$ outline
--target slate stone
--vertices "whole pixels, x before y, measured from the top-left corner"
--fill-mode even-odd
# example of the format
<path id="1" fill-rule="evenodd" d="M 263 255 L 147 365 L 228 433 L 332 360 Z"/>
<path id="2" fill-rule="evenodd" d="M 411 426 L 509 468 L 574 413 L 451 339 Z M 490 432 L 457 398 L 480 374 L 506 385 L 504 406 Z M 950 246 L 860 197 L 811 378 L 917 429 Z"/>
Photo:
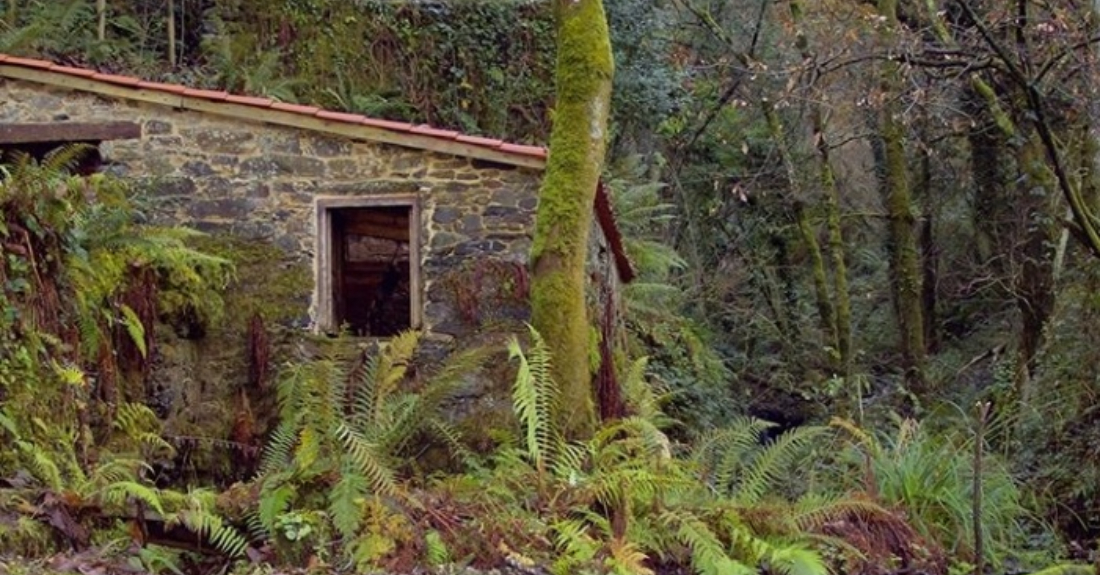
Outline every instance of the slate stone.
<path id="1" fill-rule="evenodd" d="M 305 177 L 319 177 L 325 175 L 326 167 L 324 162 L 315 158 L 293 155 L 280 154 L 272 157 L 274 163 L 277 167 L 280 173 L 288 174 Z"/>
<path id="2" fill-rule="evenodd" d="M 498 205 L 490 205 L 484 210 L 483 215 L 487 218 L 505 218 L 519 214 L 520 212 L 518 208 Z"/>
<path id="3" fill-rule="evenodd" d="M 490 197 L 493 204 L 504 206 L 517 206 L 522 199 L 526 199 L 513 189 L 500 189 L 500 190 L 493 192 Z"/>
<path id="4" fill-rule="evenodd" d="M 261 182 L 251 182 L 245 187 L 244 192 L 245 196 L 249 198 L 266 198 L 270 196 L 270 188 L 265 184 Z"/>
<path id="5" fill-rule="evenodd" d="M 463 217 L 457 228 L 462 233 L 473 235 L 483 228 L 483 223 L 480 216 L 471 214 Z"/>
<path id="6" fill-rule="evenodd" d="M 462 215 L 462 211 L 453 207 L 439 207 L 434 211 L 432 219 L 433 222 L 439 224 L 449 224 L 454 222 Z"/>
<path id="7" fill-rule="evenodd" d="M 233 220 L 246 217 L 251 211 L 253 207 L 251 202 L 242 198 L 220 198 L 212 200 L 193 202 L 187 211 L 190 216 L 199 220 L 205 220 L 211 218 L 228 219 Z"/>
<path id="8" fill-rule="evenodd" d="M 310 139 L 310 148 L 315 155 L 323 157 L 345 156 L 350 155 L 352 146 L 349 141 L 333 138 L 314 137 Z"/>
<path id="9" fill-rule="evenodd" d="M 238 173 L 242 176 L 249 177 L 272 177 L 280 172 L 280 167 L 276 162 L 268 158 L 260 157 L 256 158 L 250 158 L 241 162 L 238 169 Z"/>
<path id="10" fill-rule="evenodd" d="M 194 134 L 194 140 L 198 147 L 207 152 L 214 153 L 237 154 L 246 152 L 250 148 L 255 136 L 249 132 L 217 130 L 196 130 Z"/>
<path id="11" fill-rule="evenodd" d="M 297 154 L 302 154 L 300 138 L 297 134 L 277 134 L 269 136 L 263 138 L 261 147 L 264 151 L 276 153 Z"/>
<path id="12" fill-rule="evenodd" d="M 145 122 L 143 130 L 145 135 L 157 135 L 170 134 L 173 129 L 173 125 L 168 122 L 157 120 L 150 120 Z"/>
<path id="13" fill-rule="evenodd" d="M 300 241 L 294 236 L 289 234 L 285 234 L 278 237 L 274 242 L 276 247 L 289 254 L 297 253 L 301 248 Z"/>
<path id="14" fill-rule="evenodd" d="M 505 250 L 505 244 L 496 240 L 477 240 L 463 243 L 457 246 L 454 251 L 455 256 L 465 257 L 477 255 L 498 253 Z"/>
<path id="15" fill-rule="evenodd" d="M 217 177 L 207 179 L 203 183 L 203 187 L 208 197 L 222 197 L 229 196 L 232 192 L 234 188 L 233 184 L 225 178 Z"/>
<path id="16" fill-rule="evenodd" d="M 360 173 L 359 163 L 354 160 L 348 159 L 337 159 L 329 161 L 328 167 L 331 174 L 336 177 L 353 177 Z"/>
<path id="17" fill-rule="evenodd" d="M 217 172 L 208 164 L 200 161 L 187 161 L 181 167 L 181 172 L 188 176 L 195 177 L 204 177 L 213 175 Z"/>
<path id="18" fill-rule="evenodd" d="M 534 196 L 529 196 L 522 199 L 518 202 L 518 206 L 522 209 L 532 211 L 536 209 L 538 204 L 538 199 Z"/>
<path id="19" fill-rule="evenodd" d="M 440 232 L 433 235 L 431 241 L 430 245 L 432 249 L 440 249 L 454 246 L 468 240 L 469 238 L 463 235 L 446 232 Z"/>
<path id="20" fill-rule="evenodd" d="M 160 197 L 177 196 L 188 196 L 193 194 L 196 190 L 196 185 L 191 179 L 182 177 L 170 177 L 157 180 L 152 187 L 152 195 Z"/>

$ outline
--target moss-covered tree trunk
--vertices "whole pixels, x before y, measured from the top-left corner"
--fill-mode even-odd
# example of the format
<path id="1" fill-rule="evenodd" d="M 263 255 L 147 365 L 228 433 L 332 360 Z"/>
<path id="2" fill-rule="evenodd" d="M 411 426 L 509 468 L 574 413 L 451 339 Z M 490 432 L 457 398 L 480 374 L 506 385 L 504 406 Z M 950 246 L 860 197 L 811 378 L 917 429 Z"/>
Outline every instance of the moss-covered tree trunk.
<path id="1" fill-rule="evenodd" d="M 884 156 L 882 191 L 887 212 L 890 262 L 893 292 L 899 329 L 901 351 L 904 359 L 907 382 L 919 392 L 925 387 L 924 367 L 926 355 L 921 297 L 921 270 L 904 143 L 906 130 L 896 98 L 901 88 L 901 73 L 897 62 L 885 62 L 881 71 L 881 87 L 886 99 L 881 112 L 880 127 Z M 882 35 L 888 44 L 892 41 L 897 25 L 897 0 L 879 0 L 878 9 L 885 22 Z"/>
<path id="2" fill-rule="evenodd" d="M 585 266 L 592 210 L 605 152 L 613 64 L 606 18 L 601 0 L 558 0 L 556 7 L 557 38 L 556 93 L 548 163 L 540 192 L 532 254 L 532 323 L 545 339 L 553 355 L 554 375 L 561 389 L 564 404 L 562 425 L 567 436 L 575 438 L 589 434 L 596 423 L 589 357 L 591 331 L 585 303 Z"/>
<path id="3" fill-rule="evenodd" d="M 837 365 L 840 376 L 850 375 L 852 363 L 851 309 L 844 244 L 840 213 L 840 196 L 830 156 L 830 144 L 826 135 L 825 94 L 816 94 L 810 104 L 810 116 L 818 162 L 819 181 L 823 192 L 829 254 L 833 267 L 833 296 L 835 300 L 835 318 L 833 322 L 835 332 Z M 804 62 L 816 62 L 817 58 L 811 47 L 803 26 L 804 9 L 801 0 L 789 0 L 789 10 L 795 27 L 796 45 Z M 816 68 L 810 76 L 815 82 L 820 72 Z"/>
<path id="4" fill-rule="evenodd" d="M 805 248 L 809 254 L 816 306 L 825 344 L 835 349 L 838 347 L 836 321 L 828 288 L 828 280 L 821 248 L 816 233 L 806 212 L 805 201 L 806 192 L 802 187 L 781 122 L 771 102 L 764 100 L 762 106 L 772 139 L 785 170 L 788 182 L 789 199 L 798 229 Z"/>

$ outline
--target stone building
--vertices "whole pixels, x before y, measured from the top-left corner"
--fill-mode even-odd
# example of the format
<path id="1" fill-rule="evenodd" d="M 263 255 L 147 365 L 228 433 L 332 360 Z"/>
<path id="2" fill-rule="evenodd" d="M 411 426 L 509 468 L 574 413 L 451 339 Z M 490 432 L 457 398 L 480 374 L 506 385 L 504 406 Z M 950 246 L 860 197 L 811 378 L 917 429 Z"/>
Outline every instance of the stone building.
<path id="1" fill-rule="evenodd" d="M 256 98 L 155 83 L 0 54 L 0 148 L 47 149 L 67 141 L 97 143 L 103 169 L 143 182 L 156 199 L 157 220 L 273 244 L 290 256 L 311 263 L 315 275 L 308 324 L 326 331 L 344 323 L 359 335 L 390 335 L 396 330 L 419 327 L 434 335 L 456 335 L 460 330 L 454 312 L 436 294 L 441 273 L 477 259 L 524 263 L 529 250 L 540 175 L 547 150 L 442 130 Z M 596 252 L 606 254 L 609 272 L 629 280 L 630 267 L 606 204 L 598 208 Z"/>
<path id="2" fill-rule="evenodd" d="M 88 167 L 128 177 L 149 200 L 151 218 L 160 223 L 185 225 L 210 234 L 212 245 L 236 261 L 241 279 L 228 292 L 226 319 L 214 329 L 226 343 L 188 343 L 187 330 L 175 330 L 184 342 L 160 347 L 163 383 L 151 392 L 190 396 L 191 418 L 214 417 L 231 426 L 231 415 L 192 413 L 214 383 L 245 379 L 240 336 L 257 317 L 284 337 L 295 332 L 330 333 L 343 326 L 356 335 L 385 337 L 403 329 L 418 328 L 441 345 L 475 332 L 494 319 L 524 319 L 526 311 L 526 268 L 545 149 L 437 129 L 257 98 L 152 82 L 0 54 L 0 151 L 20 150 L 38 154 L 70 141 L 97 145 Z M 604 191 L 598 193 L 592 249 L 592 277 L 616 284 L 633 276 Z"/>

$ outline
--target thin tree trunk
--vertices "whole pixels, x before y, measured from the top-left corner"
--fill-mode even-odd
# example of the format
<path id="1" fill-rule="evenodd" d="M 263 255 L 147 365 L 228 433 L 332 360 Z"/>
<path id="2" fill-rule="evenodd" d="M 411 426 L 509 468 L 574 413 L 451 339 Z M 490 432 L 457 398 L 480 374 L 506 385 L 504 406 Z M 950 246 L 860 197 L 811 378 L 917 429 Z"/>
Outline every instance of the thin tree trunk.
<path id="1" fill-rule="evenodd" d="M 884 148 L 884 165 L 883 192 L 889 223 L 889 252 L 900 339 L 900 346 L 904 360 L 907 380 L 916 392 L 926 391 L 924 326 L 921 302 L 921 271 L 904 145 L 905 131 L 899 107 L 893 98 L 900 92 L 901 84 L 899 65 L 894 62 L 885 62 L 881 74 L 881 86 L 886 98 L 881 115 L 880 130 Z M 893 40 L 893 30 L 898 26 L 897 13 L 897 0 L 878 0 L 878 11 L 885 21 L 883 36 L 888 40 Z"/>
<path id="2" fill-rule="evenodd" d="M 830 158 L 830 150 L 825 128 L 826 123 L 822 104 L 817 98 L 810 103 L 810 115 L 819 165 L 819 176 L 824 198 L 829 251 L 833 267 L 833 296 L 836 302 L 835 327 L 839 374 L 845 377 L 850 374 L 852 365 L 851 307 L 840 213 L 840 198 Z M 796 31 L 796 44 L 805 63 L 816 61 L 802 26 L 804 10 L 800 0 L 789 0 L 789 9 Z M 810 76 L 817 79 L 818 72 L 816 68 Z"/>
<path id="3" fill-rule="evenodd" d="M 18 24 L 18 0 L 8 0 L 7 5 L 6 22 L 9 28 L 15 28 Z"/>
<path id="4" fill-rule="evenodd" d="M 825 195 L 826 222 L 829 238 L 829 249 L 833 267 L 833 286 L 836 303 L 836 322 L 838 353 L 840 361 L 840 375 L 849 376 L 852 368 L 852 355 L 851 306 L 845 258 L 845 248 L 841 225 L 839 193 L 832 168 L 820 110 L 816 110 L 812 113 L 816 135 L 822 185 Z"/>
<path id="5" fill-rule="evenodd" d="M 97 39 L 101 42 L 105 41 L 106 37 L 107 9 L 106 0 L 97 0 L 97 4 L 96 6 L 98 23 L 97 30 Z"/>
<path id="6" fill-rule="evenodd" d="M 933 191 L 933 177 L 930 153 L 922 152 L 920 163 L 920 185 L 916 195 L 920 198 L 923 214 L 919 235 L 922 263 L 922 304 L 923 328 L 925 343 L 929 352 L 934 353 L 938 350 L 938 331 L 936 327 L 938 270 L 934 232 L 935 214 L 935 205 Z"/>
<path id="7" fill-rule="evenodd" d="M 811 271 L 819 320 L 825 341 L 834 349 L 838 348 L 837 337 L 836 320 L 828 288 L 828 281 L 821 249 L 815 232 L 806 213 L 804 202 L 805 192 L 802 188 L 786 139 L 780 120 L 771 103 L 765 100 L 762 106 L 772 139 L 775 144 L 786 172 L 793 210 L 800 235 L 810 255 Z"/>
<path id="8" fill-rule="evenodd" d="M 596 418 L 591 384 L 589 324 L 585 301 L 586 276 L 585 270 L 592 209 L 605 155 L 613 66 L 606 16 L 601 0 L 560 0 L 556 3 L 557 59 L 555 75 L 557 90 L 548 162 L 540 193 L 531 258 L 533 269 L 531 301 L 533 325 L 544 337 L 553 355 L 553 372 L 566 404 L 562 412 L 564 433 L 571 438 L 585 437 L 593 431 Z"/>
<path id="9" fill-rule="evenodd" d="M 168 53 L 170 65 L 174 67 L 177 63 L 177 42 L 176 33 L 175 10 L 175 4 L 174 0 L 168 0 L 167 6 L 168 12 L 167 28 L 168 44 Z"/>

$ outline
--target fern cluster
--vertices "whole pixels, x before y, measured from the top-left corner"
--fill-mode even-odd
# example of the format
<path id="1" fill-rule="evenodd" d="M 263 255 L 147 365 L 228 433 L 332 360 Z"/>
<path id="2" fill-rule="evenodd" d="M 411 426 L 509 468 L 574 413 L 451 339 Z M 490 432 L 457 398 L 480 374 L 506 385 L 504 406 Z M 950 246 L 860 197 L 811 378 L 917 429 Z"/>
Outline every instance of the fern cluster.
<path id="1" fill-rule="evenodd" d="M 450 425 L 439 414 L 439 404 L 446 399 L 463 374 L 476 367 L 484 353 L 479 349 L 456 355 L 443 370 L 420 384 L 418 392 L 410 391 L 409 365 L 420 341 L 419 332 L 407 331 L 387 342 L 383 348 L 349 352 L 343 340 L 332 343 L 332 353 L 287 368 L 278 384 L 280 420 L 266 448 L 260 474 L 263 492 L 255 519 L 259 532 L 278 541 L 280 518 L 299 509 L 310 508 L 309 494 L 321 486 L 327 500 L 324 510 L 341 540 L 341 547 L 361 564 L 364 556 L 373 556 L 363 532 L 366 522 L 378 520 L 379 509 L 370 510 L 372 500 L 392 510 L 409 503 L 407 488 L 399 478 L 403 463 L 416 446 L 414 440 L 432 438 L 445 444 L 459 457 L 466 452 Z"/>
<path id="2" fill-rule="evenodd" d="M 508 350 L 518 369 L 513 386 L 513 405 L 519 425 L 515 441 L 495 454 L 490 462 L 462 477 L 447 479 L 436 487 L 478 516 L 477 536 L 500 542 L 496 550 L 508 563 L 545 562 L 555 574 L 586 572 L 648 574 L 664 563 L 688 564 L 699 574 L 754 573 L 763 568 L 784 574 L 823 575 L 827 569 L 813 528 L 852 509 L 841 497 L 794 500 L 774 495 L 796 471 L 813 441 L 829 431 L 813 427 L 780 435 L 776 441 L 764 445 L 762 434 L 770 425 L 743 418 L 705 438 L 693 451 L 674 444 L 660 426 L 668 421 L 660 412 L 661 397 L 644 382 L 645 361 L 635 362 L 624 385 L 633 415 L 606 423 L 585 442 L 567 442 L 556 427 L 556 410 L 569 408 L 550 375 L 550 356 L 540 336 L 532 330 L 527 347 L 513 339 Z M 476 553 L 464 540 L 471 534 L 461 531 L 448 541 L 452 549 Z"/>

